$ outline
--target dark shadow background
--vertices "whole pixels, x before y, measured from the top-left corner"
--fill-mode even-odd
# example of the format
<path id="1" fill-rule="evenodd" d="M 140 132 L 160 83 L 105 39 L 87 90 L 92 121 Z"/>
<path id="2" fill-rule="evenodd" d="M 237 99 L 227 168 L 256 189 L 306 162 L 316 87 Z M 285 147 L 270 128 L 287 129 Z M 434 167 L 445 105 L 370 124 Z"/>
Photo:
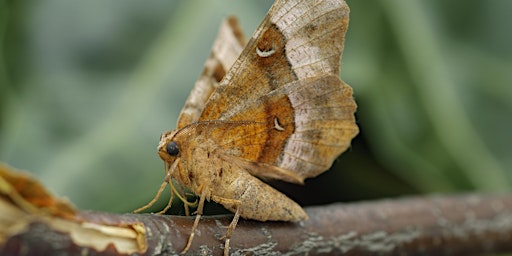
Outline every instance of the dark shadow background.
<path id="1" fill-rule="evenodd" d="M 201 70 L 222 19 L 231 13 L 238 16 L 249 37 L 270 6 L 272 1 L 165 1 L 161 0 L 85 1 L 0 1 L 0 160 L 18 168 L 32 172 L 57 194 L 67 197 L 80 208 L 120 212 L 130 211 L 145 203 L 153 196 L 164 176 L 163 164 L 155 152 L 160 133 L 173 128 L 181 107 Z M 341 77 L 354 88 L 358 108 L 357 117 L 361 130 L 351 149 L 336 161 L 331 171 L 308 181 L 306 187 L 278 184 L 281 189 L 302 204 L 320 204 L 404 195 L 469 191 L 510 191 L 512 162 L 512 32 L 512 0 L 397 0 L 363 1 L 349 0 L 351 18 L 342 65 Z"/>

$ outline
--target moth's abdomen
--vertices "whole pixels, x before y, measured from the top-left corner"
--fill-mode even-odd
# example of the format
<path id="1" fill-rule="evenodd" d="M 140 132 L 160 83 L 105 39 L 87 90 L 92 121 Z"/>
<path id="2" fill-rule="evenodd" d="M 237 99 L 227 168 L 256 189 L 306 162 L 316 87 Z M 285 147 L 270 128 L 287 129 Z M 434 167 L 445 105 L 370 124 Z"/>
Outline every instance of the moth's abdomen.
<path id="1" fill-rule="evenodd" d="M 219 191 L 212 191 L 212 199 L 221 204 L 230 211 L 235 212 L 236 208 L 235 199 L 240 203 L 240 216 L 247 219 L 252 219 L 262 221 L 296 221 L 305 220 L 309 217 L 298 204 L 285 195 L 244 171 L 232 173 L 234 179 L 225 179 L 233 181 L 228 184 L 224 184 L 226 189 L 219 189 Z"/>

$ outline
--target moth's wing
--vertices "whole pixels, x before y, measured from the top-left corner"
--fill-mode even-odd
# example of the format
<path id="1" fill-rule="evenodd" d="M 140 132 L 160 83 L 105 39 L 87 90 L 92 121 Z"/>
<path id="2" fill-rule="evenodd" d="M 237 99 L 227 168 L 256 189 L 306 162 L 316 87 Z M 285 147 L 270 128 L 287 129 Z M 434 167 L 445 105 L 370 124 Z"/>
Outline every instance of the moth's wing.
<path id="1" fill-rule="evenodd" d="M 209 58 L 205 62 L 203 71 L 198 79 L 187 100 L 178 119 L 178 129 L 197 121 L 205 106 L 206 102 L 219 83 L 224 77 L 226 73 L 233 64 L 240 54 L 245 44 L 245 38 L 236 17 L 232 16 L 222 22 L 216 38 L 213 44 Z"/>
<path id="2" fill-rule="evenodd" d="M 228 72 L 208 101 L 199 120 L 216 120 L 221 119 L 228 120 L 245 119 L 246 103 L 250 101 L 256 101 L 262 96 L 289 83 L 306 78 L 330 74 L 338 76 L 341 57 L 344 45 L 344 37 L 348 24 L 349 7 L 341 0 L 334 1 L 330 0 L 319 1 L 295 0 L 277 0 L 271 8 L 268 14 L 259 26 L 240 56 Z M 264 54 L 274 53 L 268 56 Z"/>
<path id="3" fill-rule="evenodd" d="M 276 179 L 281 180 L 292 183 L 300 184 L 304 184 L 304 177 L 297 173 L 293 171 L 288 170 L 275 166 L 271 165 L 267 163 L 251 161 L 247 159 L 230 154 L 228 153 L 222 152 L 218 155 L 223 161 L 228 162 L 239 167 L 240 168 L 245 170 L 252 175 L 265 179 Z"/>
<path id="4" fill-rule="evenodd" d="M 348 24 L 349 9 L 344 1 L 321 1 L 277 0 L 258 28 L 239 58 L 226 75 L 207 102 L 199 121 L 223 120 L 228 121 L 241 121 L 254 120 L 243 125 L 225 129 L 223 136 L 210 138 L 218 140 L 219 147 L 236 157 L 242 157 L 248 161 L 268 164 L 297 173 L 304 178 L 315 176 L 329 168 L 335 158 L 348 147 L 350 140 L 359 132 L 353 116 L 356 106 L 352 96 L 352 89 L 339 79 L 339 69 L 344 43 L 344 37 Z M 263 174 L 253 174 L 257 176 L 266 176 Z"/>
<path id="5" fill-rule="evenodd" d="M 266 121 L 235 121 L 220 125 L 218 129 L 212 129 L 209 138 L 215 139 L 218 146 L 225 155 L 225 160 L 235 162 L 244 167 L 253 175 L 264 178 L 276 178 L 290 182 L 299 183 L 303 181 L 296 176 L 303 178 L 314 177 L 329 168 L 337 157 L 349 147 L 351 139 L 358 133 L 358 128 L 355 122 L 354 113 L 357 108 L 352 96 L 352 88 L 333 75 L 326 75 L 317 77 L 307 78 L 290 83 L 263 96 L 259 100 L 248 103 L 248 119 L 261 113 L 270 118 Z M 277 170 L 264 169 L 268 165 L 272 165 L 286 171 Z M 246 164 L 241 163 L 238 158 L 243 158 Z M 296 174 L 289 175 L 286 170 Z M 272 171 L 277 173 L 268 173 Z"/>
<path id="6" fill-rule="evenodd" d="M 283 117 L 282 127 L 293 126 L 293 131 L 284 143 L 268 142 L 268 138 L 259 158 L 268 161 L 275 158 L 274 165 L 287 170 L 293 170 L 304 178 L 313 177 L 328 169 L 336 158 L 348 148 L 352 139 L 356 136 L 359 131 L 355 121 L 356 104 L 353 98 L 352 88 L 340 80 L 338 76 L 326 75 L 326 76 L 307 78 L 291 83 L 269 94 L 269 98 L 282 98 L 285 94 L 293 109 L 293 120 L 287 123 Z M 276 147 L 283 147 L 281 152 L 277 157 L 267 153 Z M 273 132 L 278 130 L 273 128 Z"/>

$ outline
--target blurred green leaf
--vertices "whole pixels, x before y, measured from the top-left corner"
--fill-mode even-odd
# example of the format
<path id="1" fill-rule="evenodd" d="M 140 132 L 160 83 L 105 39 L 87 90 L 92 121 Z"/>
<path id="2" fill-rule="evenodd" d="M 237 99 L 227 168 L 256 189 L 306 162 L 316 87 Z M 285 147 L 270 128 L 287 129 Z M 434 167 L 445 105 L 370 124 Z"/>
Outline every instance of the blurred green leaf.
<path id="1" fill-rule="evenodd" d="M 16 167 L 33 171 L 46 185 L 60 195 L 67 196 L 81 208 L 127 212 L 143 204 L 152 197 L 164 176 L 162 162 L 155 153 L 159 136 L 163 131 L 174 128 L 181 107 L 201 70 L 221 20 L 231 14 L 237 15 L 249 37 L 270 6 L 272 1 L 157 1 L 6 1 L 0 1 L 0 160 Z M 354 142 L 352 148 L 338 160 L 332 170 L 309 182 L 304 189 L 293 197 L 305 203 L 312 203 L 386 196 L 408 193 L 454 192 L 464 190 L 503 191 L 511 188 L 512 150 L 512 106 L 512 48 L 511 19 L 512 2 L 504 0 L 466 1 L 387 0 L 372 2 L 352 0 L 350 28 L 347 35 L 341 77 L 354 88 L 358 109 L 357 115 L 362 132 Z"/>

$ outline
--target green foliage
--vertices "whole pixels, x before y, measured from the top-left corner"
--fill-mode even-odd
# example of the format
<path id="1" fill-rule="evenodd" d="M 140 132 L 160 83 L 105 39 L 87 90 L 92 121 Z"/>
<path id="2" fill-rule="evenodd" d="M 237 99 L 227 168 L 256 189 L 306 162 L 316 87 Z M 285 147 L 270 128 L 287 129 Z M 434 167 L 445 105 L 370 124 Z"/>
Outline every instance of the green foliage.
<path id="1" fill-rule="evenodd" d="M 16 167 L 32 171 L 57 194 L 68 197 L 81 208 L 127 212 L 143 204 L 152 197 L 164 176 L 163 165 L 155 150 L 161 132 L 173 128 L 181 107 L 201 70 L 221 20 L 232 13 L 238 16 L 248 37 L 270 7 L 272 1 L 98 1 L 0 1 L 0 160 Z M 427 193 L 469 190 L 506 191 L 511 189 L 512 115 L 512 47 L 511 19 L 512 2 L 504 0 L 477 1 L 405 0 L 357 1 L 348 1 L 351 11 L 351 19 L 342 66 L 342 79 L 353 86 L 359 107 L 357 115 L 362 132 L 354 142 L 352 149 L 341 157 L 335 166 L 343 171 L 329 171 L 334 190 L 342 187 L 347 199 L 383 196 L 415 192 Z M 307 192 L 317 197 L 342 192 L 311 190 Z"/>

